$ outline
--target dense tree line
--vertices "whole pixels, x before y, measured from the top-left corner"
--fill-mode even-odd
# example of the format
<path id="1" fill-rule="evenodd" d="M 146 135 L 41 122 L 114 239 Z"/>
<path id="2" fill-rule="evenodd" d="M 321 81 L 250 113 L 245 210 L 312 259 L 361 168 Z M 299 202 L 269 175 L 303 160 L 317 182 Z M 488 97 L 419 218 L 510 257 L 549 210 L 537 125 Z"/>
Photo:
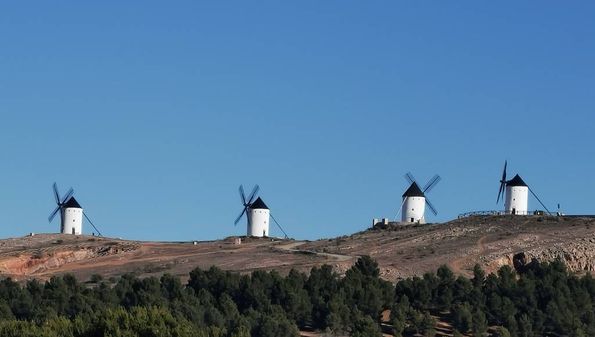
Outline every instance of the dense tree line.
<path id="1" fill-rule="evenodd" d="M 462 333 L 483 336 L 487 335 L 488 326 L 496 327 L 490 331 L 492 336 L 532 337 L 543 336 L 595 336 L 595 282 L 589 273 L 581 278 L 568 272 L 562 262 L 558 260 L 551 263 L 541 263 L 534 261 L 521 270 L 516 271 L 508 266 L 501 267 L 497 273 L 486 276 L 479 266 L 474 267 L 474 278 L 456 277 L 446 266 L 440 267 L 436 274 L 427 273 L 422 277 L 416 277 L 398 282 L 395 291 L 395 301 L 391 313 L 395 336 L 416 332 L 433 336 L 433 331 L 423 323 L 423 315 L 429 312 L 442 314 L 453 323 L 455 336 Z"/>
<path id="2" fill-rule="evenodd" d="M 257 336 L 298 336 L 298 329 L 306 328 L 365 337 L 381 336 L 381 313 L 389 308 L 394 336 L 410 336 L 416 334 L 434 337 L 437 318 L 449 320 L 455 328 L 454 335 L 493 336 L 595 336 L 595 317 L 594 312 L 595 282 L 590 276 L 578 277 L 569 274 L 561 262 L 548 264 L 532 263 L 519 272 L 503 266 L 496 274 L 486 275 L 479 267 L 475 268 L 473 278 L 456 277 L 447 267 L 441 267 L 437 272 L 400 281 L 395 285 L 381 279 L 377 263 L 369 257 L 363 257 L 341 278 L 328 266 L 314 267 L 308 275 L 293 270 L 285 277 L 276 272 L 256 271 L 249 275 L 226 272 L 214 267 L 207 270 L 194 269 L 186 285 L 174 276 L 139 278 L 132 275 L 124 275 L 113 283 L 94 277 L 89 283 L 80 283 L 72 276 L 53 277 L 43 284 L 34 280 L 21 285 L 9 279 L 0 280 L 0 336 L 64 336 L 68 337 L 131 336 L 179 337 L 190 336 L 236 337 Z"/>

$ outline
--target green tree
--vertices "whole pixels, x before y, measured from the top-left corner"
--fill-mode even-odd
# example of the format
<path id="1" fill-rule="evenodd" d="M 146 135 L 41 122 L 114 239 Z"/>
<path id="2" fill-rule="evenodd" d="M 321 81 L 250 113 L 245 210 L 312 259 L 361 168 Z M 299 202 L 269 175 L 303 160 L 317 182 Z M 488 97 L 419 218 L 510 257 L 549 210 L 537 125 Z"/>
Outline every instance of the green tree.
<path id="1" fill-rule="evenodd" d="M 469 331 L 473 324 L 473 316 L 471 312 L 471 307 L 466 301 L 464 304 L 458 305 L 453 308 L 452 318 L 453 320 L 453 326 L 458 330 L 465 333 Z"/>
<path id="2" fill-rule="evenodd" d="M 11 309 L 6 300 L 2 299 L 0 299 L 0 321 L 7 320 L 11 320 L 15 318 L 14 314 L 13 314 Z"/>
<path id="3" fill-rule="evenodd" d="M 522 314 L 518 320 L 518 333 L 519 337 L 532 337 L 534 336 L 533 332 L 533 328 L 531 320 L 527 314 Z"/>
<path id="4" fill-rule="evenodd" d="M 506 328 L 502 326 L 497 326 L 499 327 L 496 327 L 494 332 L 493 337 L 511 337 L 511 336 L 510 332 Z"/>
<path id="5" fill-rule="evenodd" d="M 351 309 L 347 305 L 343 296 L 339 293 L 330 300 L 328 308 L 329 313 L 326 317 L 326 321 L 324 322 L 324 326 L 328 328 L 334 332 L 343 332 L 347 331 L 350 325 L 351 321 Z"/>
<path id="6" fill-rule="evenodd" d="M 299 332 L 296 326 L 288 320 L 281 308 L 273 305 L 271 313 L 262 314 L 255 327 L 252 332 L 252 336 L 271 337 L 276 337 L 280 336 L 295 337 L 299 337 Z"/>
<path id="7" fill-rule="evenodd" d="M 368 256 L 362 256 L 355 264 L 352 268 L 348 270 L 340 285 L 345 295 L 346 304 L 350 307 L 356 308 L 366 315 L 368 315 L 379 322 L 381 312 L 385 309 L 390 308 L 394 294 L 392 284 L 379 278 L 379 271 L 377 263 Z"/>
<path id="8" fill-rule="evenodd" d="M 425 312 L 422 319 L 421 326 L 421 332 L 423 336 L 428 337 L 434 337 L 436 333 L 435 327 L 436 325 L 436 320 L 431 316 L 429 312 Z"/>
<path id="9" fill-rule="evenodd" d="M 405 329 L 406 334 L 417 334 L 423 332 L 424 326 L 423 327 L 424 319 L 424 314 L 418 310 L 412 308 L 409 312 L 408 318 L 409 324 Z"/>
<path id="10" fill-rule="evenodd" d="M 307 280 L 304 285 L 304 287 L 309 296 L 312 307 L 311 316 L 311 322 L 312 326 L 319 329 L 323 329 L 328 327 L 330 321 L 336 321 L 336 319 L 329 319 L 329 315 L 331 314 L 329 306 L 332 297 L 337 295 L 339 284 L 338 279 L 338 275 L 333 271 L 331 266 L 326 265 L 319 267 L 313 267 Z"/>
<path id="11" fill-rule="evenodd" d="M 408 312 L 411 310 L 410 306 L 409 301 L 406 295 L 403 295 L 398 302 L 395 303 L 391 309 L 391 314 L 390 318 L 393 329 L 393 335 L 396 337 L 402 337 L 404 329 L 405 329 Z"/>
<path id="12" fill-rule="evenodd" d="M 251 337 L 250 330 L 248 327 L 244 326 L 237 326 L 232 332 L 230 336 L 231 337 Z"/>
<path id="13" fill-rule="evenodd" d="M 351 329 L 351 337 L 381 337 L 382 335 L 380 328 L 378 323 L 373 320 L 370 316 L 364 315 L 358 312 L 355 316 Z"/>
<path id="14" fill-rule="evenodd" d="M 484 336 L 487 332 L 488 323 L 485 314 L 480 309 L 476 309 L 473 314 L 472 321 L 473 325 L 472 327 L 473 335 L 476 336 Z"/>
<path id="15" fill-rule="evenodd" d="M 453 294 L 455 279 L 453 272 L 445 265 L 439 267 L 436 275 L 438 279 L 437 296 L 437 302 L 438 308 L 443 310 L 447 310 L 451 308 L 452 303 L 453 299 Z"/>
<path id="16" fill-rule="evenodd" d="M 357 271 L 361 273 L 362 275 L 367 276 L 373 278 L 379 278 L 379 270 L 378 263 L 369 256 L 365 255 L 359 258 L 354 265 L 352 269 Z"/>

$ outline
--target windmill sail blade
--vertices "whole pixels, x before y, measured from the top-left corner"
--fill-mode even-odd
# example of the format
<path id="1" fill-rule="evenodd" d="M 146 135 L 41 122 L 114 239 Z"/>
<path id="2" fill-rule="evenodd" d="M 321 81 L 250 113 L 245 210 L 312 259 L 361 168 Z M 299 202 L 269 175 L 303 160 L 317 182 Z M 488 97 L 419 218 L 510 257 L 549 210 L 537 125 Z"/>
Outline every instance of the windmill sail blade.
<path id="1" fill-rule="evenodd" d="M 435 208 L 429 200 L 429 199 L 426 198 L 425 201 L 428 207 L 434 215 L 435 217 L 438 213 Z"/>
<path id="2" fill-rule="evenodd" d="M 50 215 L 48 218 L 48 221 L 51 223 L 53 219 L 61 208 L 59 205 Z"/>
<path id="3" fill-rule="evenodd" d="M 240 220 L 244 214 L 245 213 L 247 212 L 247 208 L 248 208 L 246 205 L 240 214 L 236 219 L 234 222 L 234 225 L 238 225 L 237 224 Z"/>
<path id="4" fill-rule="evenodd" d="M 501 195 L 503 200 L 504 199 L 504 195 L 505 187 L 506 184 L 505 183 L 501 183 L 499 190 L 497 201 L 497 203 L 498 205 Z"/>
<path id="5" fill-rule="evenodd" d="M 441 177 L 440 176 L 436 174 L 428 183 L 424 186 L 423 191 L 424 194 L 428 192 L 436 186 L 437 184 L 441 179 Z"/>
<path id="6" fill-rule="evenodd" d="M 252 191 L 247 201 L 247 204 L 251 204 L 254 198 L 259 190 L 259 185 L 255 185 L 255 186 Z"/>
<path id="7" fill-rule="evenodd" d="M 413 184 L 415 181 L 415 179 L 411 173 L 412 172 L 407 172 L 404 176 L 407 181 L 411 184 Z"/>
<path id="8" fill-rule="evenodd" d="M 287 234 L 272 214 L 270 214 L 271 219 L 272 218 L 276 225 L 277 225 L 284 235 L 287 240 L 288 236 Z"/>
<path id="9" fill-rule="evenodd" d="M 56 204 L 60 204 L 60 200 L 59 193 L 58 189 L 57 184 L 55 181 L 53 185 L 53 190 L 56 203 Z"/>
<path id="10" fill-rule="evenodd" d="M 63 198 L 61 203 L 63 204 L 67 202 L 70 197 L 72 196 L 74 191 L 73 188 L 70 188 L 69 190 Z"/>
<path id="11" fill-rule="evenodd" d="M 500 197 L 504 198 L 504 196 L 506 185 L 506 176 L 507 164 L 507 160 L 505 160 L 505 164 L 503 170 L 502 176 L 500 182 L 501 183 L 500 186 L 497 200 L 497 204 L 499 203 Z"/>
<path id="12" fill-rule="evenodd" d="M 528 188 L 531 193 L 544 208 L 549 215 L 551 215 L 551 213 L 548 209 L 538 197 L 528 185 Z"/>
<path id="13" fill-rule="evenodd" d="M 246 200 L 244 190 L 243 185 L 240 185 L 239 188 L 239 192 L 243 206 L 244 205 L 246 204 Z"/>
<path id="14" fill-rule="evenodd" d="M 504 166 L 503 173 L 501 181 L 506 181 L 506 174 L 507 164 L 507 160 L 505 160 L 505 164 Z"/>

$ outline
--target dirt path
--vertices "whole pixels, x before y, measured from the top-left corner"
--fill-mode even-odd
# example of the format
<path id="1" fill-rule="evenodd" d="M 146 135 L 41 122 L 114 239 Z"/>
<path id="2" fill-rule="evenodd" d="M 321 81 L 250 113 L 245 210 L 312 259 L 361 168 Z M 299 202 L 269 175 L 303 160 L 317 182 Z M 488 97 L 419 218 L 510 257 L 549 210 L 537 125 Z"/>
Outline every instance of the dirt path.
<path id="1" fill-rule="evenodd" d="M 458 258 L 448 263 L 449 268 L 456 274 L 460 274 L 467 275 L 470 273 L 462 268 L 467 261 L 472 260 L 472 256 L 480 256 L 486 251 L 486 247 L 485 242 L 489 235 L 482 235 L 478 240 L 475 246 L 478 250 L 478 253 L 476 254 L 465 255 L 465 256 Z"/>
<path id="2" fill-rule="evenodd" d="M 306 241 L 299 241 L 288 244 L 275 247 L 281 250 L 297 253 L 312 254 L 325 257 L 334 259 L 339 262 L 343 262 L 357 258 L 357 256 L 344 255 L 338 254 L 319 252 L 312 250 L 301 250 L 296 248 L 306 243 Z"/>

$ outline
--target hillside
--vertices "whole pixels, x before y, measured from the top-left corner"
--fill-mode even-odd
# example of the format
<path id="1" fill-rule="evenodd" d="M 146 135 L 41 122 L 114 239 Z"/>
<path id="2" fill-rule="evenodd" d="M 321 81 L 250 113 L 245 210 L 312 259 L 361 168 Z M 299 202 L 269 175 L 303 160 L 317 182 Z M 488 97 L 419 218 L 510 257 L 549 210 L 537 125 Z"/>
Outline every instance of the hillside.
<path id="1" fill-rule="evenodd" d="M 225 270 L 248 272 L 259 269 L 276 269 L 283 273 L 293 268 L 306 272 L 314 265 L 329 264 L 341 272 L 350 267 L 358 256 L 369 255 L 379 262 L 382 277 L 390 281 L 435 270 L 442 264 L 448 264 L 455 273 L 468 274 L 475 263 L 479 263 L 489 272 L 503 265 L 521 265 L 535 258 L 541 261 L 549 261 L 561 257 L 572 271 L 578 272 L 595 271 L 595 219 L 586 218 L 486 216 L 464 218 L 441 224 L 394 226 L 371 229 L 348 236 L 312 241 L 279 240 L 242 238 L 242 244 L 236 244 L 234 238 L 207 242 L 170 243 L 131 241 L 98 237 L 45 234 L 0 240 L 0 275 L 22 280 L 32 278 L 47 279 L 53 275 L 72 273 L 83 281 L 96 273 L 108 278 L 130 272 L 140 276 L 157 275 L 168 273 L 186 278 L 189 271 L 197 267 L 207 268 L 213 264 Z"/>

